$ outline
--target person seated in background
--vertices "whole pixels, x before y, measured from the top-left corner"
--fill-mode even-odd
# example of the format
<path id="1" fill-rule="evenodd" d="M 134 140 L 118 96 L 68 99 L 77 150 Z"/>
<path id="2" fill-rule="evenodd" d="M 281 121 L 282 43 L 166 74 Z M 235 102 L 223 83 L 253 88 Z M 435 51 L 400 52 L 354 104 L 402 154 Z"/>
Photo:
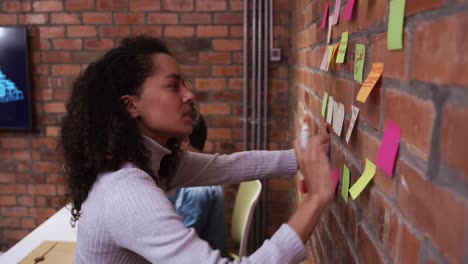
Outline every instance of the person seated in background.
<path id="1" fill-rule="evenodd" d="M 213 249 L 221 251 L 222 256 L 227 257 L 225 221 L 224 192 L 222 186 L 204 186 L 200 187 L 189 187 L 177 189 L 167 196 L 174 205 L 177 213 L 182 216 L 184 225 L 189 228 L 194 228 L 200 238 L 208 242 Z M 185 137 L 181 144 L 182 149 L 188 151 L 201 153 L 204 149 L 207 136 L 207 127 L 203 117 L 200 113 L 193 128 L 193 132 L 187 137 Z"/>

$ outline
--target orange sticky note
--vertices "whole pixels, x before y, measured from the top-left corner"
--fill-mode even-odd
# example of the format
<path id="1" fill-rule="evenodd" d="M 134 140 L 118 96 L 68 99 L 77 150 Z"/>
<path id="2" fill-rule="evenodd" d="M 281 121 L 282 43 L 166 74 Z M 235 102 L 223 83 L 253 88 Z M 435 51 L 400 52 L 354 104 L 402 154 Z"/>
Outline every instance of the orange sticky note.
<path id="1" fill-rule="evenodd" d="M 374 63 L 373 62 L 371 71 L 363 84 L 360 89 L 356 99 L 361 102 L 366 102 L 367 98 L 378 81 L 382 74 L 384 69 L 384 63 Z"/>
<path id="2" fill-rule="evenodd" d="M 336 45 L 330 45 L 328 46 L 329 50 L 328 57 L 328 61 L 326 69 L 326 71 L 329 71 L 329 68 L 332 61 L 335 56 L 337 50 L 339 46 L 339 44 L 334 44 Z"/>

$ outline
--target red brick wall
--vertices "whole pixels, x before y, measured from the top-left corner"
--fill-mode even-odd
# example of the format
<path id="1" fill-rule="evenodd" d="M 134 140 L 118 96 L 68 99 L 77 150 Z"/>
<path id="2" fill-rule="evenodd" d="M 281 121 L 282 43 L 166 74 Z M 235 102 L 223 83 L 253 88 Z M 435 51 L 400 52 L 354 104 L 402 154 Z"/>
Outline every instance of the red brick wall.
<path id="1" fill-rule="evenodd" d="M 330 1 L 332 9 L 335 1 L 315 0 L 297 1 L 292 11 L 291 48 L 292 61 L 291 82 L 293 101 L 296 105 L 295 127 L 298 132 L 304 104 L 308 109 L 309 117 L 315 121 L 314 130 L 322 118 L 320 112 L 322 97 L 325 91 L 345 105 L 346 118 L 342 136 L 332 135 L 331 154 L 332 165 L 341 168 L 345 163 L 351 170 L 351 185 L 359 178 L 366 157 L 375 163 L 378 149 L 381 143 L 385 122 L 390 119 L 398 123 L 403 131 L 394 177 L 388 177 L 378 168 L 372 184 L 355 200 L 346 204 L 341 197 L 340 186 L 334 201 L 324 215 L 309 242 L 309 263 L 462 263 L 468 260 L 468 177 L 467 156 L 468 80 L 466 72 L 468 61 L 466 54 L 468 15 L 466 1 L 406 1 L 406 13 L 404 34 L 404 49 L 400 51 L 388 51 L 386 43 L 389 1 L 356 0 L 353 18 L 350 22 L 343 19 L 344 7 L 347 1 L 343 1 L 339 24 L 333 27 L 332 44 L 338 43 L 342 32 L 349 30 L 350 37 L 345 62 L 341 65 L 332 64 L 330 72 L 320 71 L 320 64 L 326 45 L 326 30 L 319 28 L 325 3 Z M 383 78 L 376 86 L 365 104 L 355 102 L 355 97 L 360 87 L 353 79 L 354 55 L 356 43 L 364 44 L 366 48 L 364 78 L 369 74 L 371 62 L 385 62 Z M 349 144 L 343 139 L 349 125 L 351 105 L 355 105 L 362 110 Z"/>
<path id="2" fill-rule="evenodd" d="M 165 39 L 181 64 L 185 74 L 192 78 L 198 91 L 201 111 L 205 114 L 209 128 L 207 152 L 229 153 L 242 150 L 242 76 L 243 0 L 233 0 L 75 0 L 57 1 L 3 0 L 0 4 L 0 25 L 27 25 L 30 44 L 33 100 L 35 115 L 35 129 L 31 132 L 0 132 L 0 251 L 10 247 L 50 216 L 64 204 L 61 200 L 65 191 L 63 178 L 57 173 L 62 156 L 56 152 L 56 138 L 59 128 L 60 120 L 64 113 L 64 102 L 68 96 L 70 84 L 80 70 L 107 50 L 117 45 L 120 39 L 128 35 L 144 33 Z M 283 149 L 289 146 L 288 122 L 290 109 L 288 105 L 288 79 L 289 21 L 290 11 L 286 1 L 275 1 L 275 46 L 282 48 L 284 59 L 270 66 L 271 94 L 270 149 Z M 278 181 L 269 181 L 268 188 L 270 234 L 287 218 L 285 207 L 288 203 L 290 182 Z M 228 186 L 225 190 L 229 208 L 235 195 L 235 186 Z M 230 213 L 226 217 L 229 223 Z"/>

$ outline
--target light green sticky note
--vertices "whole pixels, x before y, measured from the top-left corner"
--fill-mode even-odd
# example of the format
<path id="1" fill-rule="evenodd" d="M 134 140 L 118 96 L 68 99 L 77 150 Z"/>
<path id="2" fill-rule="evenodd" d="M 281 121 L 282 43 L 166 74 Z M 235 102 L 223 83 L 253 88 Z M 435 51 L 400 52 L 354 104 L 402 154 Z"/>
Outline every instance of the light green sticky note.
<path id="1" fill-rule="evenodd" d="M 342 187 L 342 196 L 346 203 L 348 203 L 349 182 L 350 177 L 350 173 L 349 168 L 345 165 L 343 165 L 343 170 Z"/>
<path id="2" fill-rule="evenodd" d="M 369 160 L 367 158 L 366 161 L 365 168 L 363 173 L 356 183 L 349 189 L 349 193 L 350 193 L 354 201 L 373 178 L 375 174 L 376 170 L 376 165 Z"/>
<path id="3" fill-rule="evenodd" d="M 322 116 L 325 117 L 326 109 L 327 109 L 328 93 L 326 92 L 324 92 L 322 104 Z"/>
<path id="4" fill-rule="evenodd" d="M 336 59 L 336 63 L 344 63 L 345 56 L 346 54 L 348 39 L 348 31 L 344 32 L 343 31 L 341 38 L 339 47 L 338 52 L 337 58 Z"/>
<path id="5" fill-rule="evenodd" d="M 403 31 L 404 27 L 405 7 L 405 0 L 391 0 L 390 3 L 389 19 L 388 23 L 387 44 L 388 50 L 399 50 L 403 48 Z"/>
<path id="6" fill-rule="evenodd" d="M 354 75 L 354 80 L 355 80 L 361 84 L 363 83 L 363 71 L 365 55 L 365 46 L 362 44 L 356 44 L 355 49 L 355 56 Z"/>

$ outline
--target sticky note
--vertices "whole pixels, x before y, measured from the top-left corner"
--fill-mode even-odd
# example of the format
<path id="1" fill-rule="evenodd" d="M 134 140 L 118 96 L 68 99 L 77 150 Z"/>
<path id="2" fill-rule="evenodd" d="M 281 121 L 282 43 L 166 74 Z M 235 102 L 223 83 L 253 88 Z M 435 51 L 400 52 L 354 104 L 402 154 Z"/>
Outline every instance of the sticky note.
<path id="1" fill-rule="evenodd" d="M 364 169 L 363 173 L 356 183 L 349 189 L 349 194 L 350 192 L 352 199 L 356 199 L 359 195 L 373 178 L 375 174 L 376 170 L 376 165 L 371 162 L 370 160 L 366 159 L 365 169 Z"/>
<path id="2" fill-rule="evenodd" d="M 344 16 L 345 20 L 350 20 L 352 16 L 353 9 L 355 1 L 356 0 L 348 0 L 346 7 L 345 6 L 345 11 Z"/>
<path id="3" fill-rule="evenodd" d="M 328 21 L 328 27 L 327 40 L 327 44 L 329 44 L 331 39 L 331 35 L 332 27 L 333 17 L 331 16 L 329 16 Z"/>
<path id="4" fill-rule="evenodd" d="M 344 107 L 345 106 L 341 103 L 339 103 L 338 109 L 336 114 L 334 113 L 333 125 L 333 129 L 336 134 L 337 134 L 340 138 L 343 125 L 345 112 Z"/>
<path id="5" fill-rule="evenodd" d="M 365 103 L 370 93 L 381 76 L 383 72 L 384 68 L 384 64 L 382 63 L 374 63 L 373 62 L 371 71 L 365 81 L 361 87 L 359 91 L 356 100 Z"/>
<path id="6" fill-rule="evenodd" d="M 337 58 L 336 59 L 336 63 L 343 63 L 345 58 L 347 48 L 348 38 L 348 31 L 344 32 L 343 31 L 341 38 L 338 50 Z"/>
<path id="7" fill-rule="evenodd" d="M 336 25 L 338 23 L 340 11 L 341 4 L 341 0 L 336 0 L 334 8 L 333 17 L 333 25 Z"/>
<path id="8" fill-rule="evenodd" d="M 359 108 L 352 106 L 352 115 L 350 123 L 346 136 L 346 142 L 349 143 L 350 137 L 352 133 L 355 123 L 359 113 Z"/>
<path id="9" fill-rule="evenodd" d="M 390 0 L 390 7 L 388 24 L 387 45 L 388 50 L 399 50 L 403 48 L 403 31 L 404 27 L 405 7 L 405 0 Z"/>
<path id="10" fill-rule="evenodd" d="M 356 44 L 355 47 L 355 56 L 354 75 L 354 80 L 362 84 L 363 80 L 363 71 L 365 55 L 365 46 L 362 44 Z"/>
<path id="11" fill-rule="evenodd" d="M 327 123 L 331 125 L 332 124 L 333 108 L 333 97 L 331 96 L 329 96 L 328 106 L 327 115 Z"/>
<path id="12" fill-rule="evenodd" d="M 341 194 L 346 203 L 348 203 L 349 182 L 350 178 L 350 172 L 347 166 L 343 164 L 342 186 L 342 190 Z"/>
<path id="13" fill-rule="evenodd" d="M 383 138 L 382 143 L 379 149 L 377 160 L 377 164 L 388 176 L 393 176 L 393 171 L 396 158 L 402 133 L 401 127 L 396 123 L 390 120 L 389 120 L 386 125 Z"/>
<path id="14" fill-rule="evenodd" d="M 322 107 L 321 112 L 323 117 L 325 117 L 327 104 L 328 98 L 328 93 L 326 92 L 324 92 L 322 103 Z"/>
<path id="15" fill-rule="evenodd" d="M 328 56 L 329 58 L 328 52 L 329 54 L 329 50 L 328 45 L 325 49 L 325 50 L 321 64 L 320 69 L 325 71 L 326 69 L 327 71 Z"/>
<path id="16" fill-rule="evenodd" d="M 328 71 L 331 63 L 338 48 L 338 44 L 334 44 L 336 45 L 330 45 L 328 46 L 329 50 L 328 57 L 327 72 Z"/>
<path id="17" fill-rule="evenodd" d="M 326 3 L 325 6 L 323 13 L 322 21 L 321 26 L 322 29 L 325 29 L 328 17 L 329 3 Z"/>
<path id="18" fill-rule="evenodd" d="M 332 178 L 333 176 L 334 188 L 334 192 L 336 192 L 336 190 L 339 180 L 339 172 L 337 168 L 336 167 L 333 169 Z"/>
<path id="19" fill-rule="evenodd" d="M 339 105 L 338 102 L 334 101 L 333 102 L 333 115 L 332 128 L 334 124 L 337 117 Z"/>

